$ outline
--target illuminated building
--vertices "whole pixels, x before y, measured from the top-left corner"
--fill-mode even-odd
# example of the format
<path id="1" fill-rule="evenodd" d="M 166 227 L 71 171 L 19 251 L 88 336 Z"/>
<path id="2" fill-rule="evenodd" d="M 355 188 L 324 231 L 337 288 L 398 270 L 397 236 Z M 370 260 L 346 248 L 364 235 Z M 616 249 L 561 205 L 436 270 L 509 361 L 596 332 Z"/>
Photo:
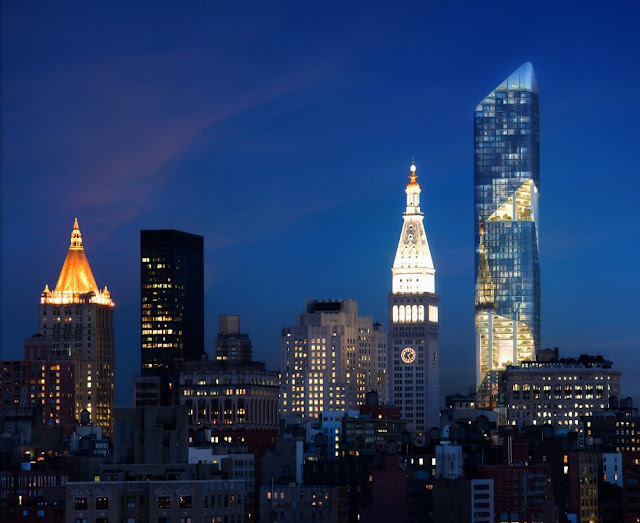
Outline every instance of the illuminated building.
<path id="1" fill-rule="evenodd" d="M 439 351 L 438 296 L 435 292 L 435 271 L 423 223 L 424 216 L 420 208 L 420 186 L 417 181 L 416 166 L 412 163 L 409 177 L 410 181 L 405 190 L 407 197 L 406 210 L 403 214 L 403 226 L 392 270 L 392 291 L 389 296 L 389 339 L 388 348 L 390 401 L 401 409 L 402 419 L 408 420 L 416 432 L 416 442 L 422 445 L 426 433 L 431 427 L 440 427 L 439 414 L 440 396 L 439 373 Z"/>
<path id="2" fill-rule="evenodd" d="M 582 356 L 578 359 L 563 359 L 558 361 L 540 362 L 524 362 L 518 366 L 508 366 L 504 373 L 508 424 L 521 426 L 550 424 L 557 428 L 573 429 L 584 426 L 584 422 L 590 420 L 596 412 L 608 409 L 612 397 L 619 397 L 621 372 L 615 369 L 612 363 L 599 356 Z"/>
<path id="3" fill-rule="evenodd" d="M 70 357 L 54 359 L 51 340 L 39 334 L 25 340 L 25 360 L 0 361 L 0 369 L 3 379 L 0 389 L 1 396 L 0 407 L 17 406 L 42 407 L 42 424 L 60 426 L 65 437 L 71 436 L 75 429 L 75 390 L 74 363 Z"/>
<path id="4" fill-rule="evenodd" d="M 220 361 L 238 362 L 243 361 L 251 361 L 252 357 L 252 348 L 250 339 L 248 335 L 240 333 L 240 316 L 234 315 L 219 315 L 219 332 L 216 341 L 216 359 Z"/>
<path id="5" fill-rule="evenodd" d="M 382 396 L 386 395 L 386 369 L 378 356 L 381 351 L 386 351 L 386 333 L 368 317 L 358 315 L 357 301 L 351 300 L 325 301 L 308 300 L 306 312 L 298 315 L 297 325 L 282 328 L 281 347 L 281 363 L 282 385 L 281 412 L 284 418 L 318 418 L 322 411 L 353 410 L 365 402 L 366 391 L 375 390 Z"/>
<path id="6" fill-rule="evenodd" d="M 52 340 L 52 359 L 70 358 L 75 364 L 75 417 L 79 421 L 81 412 L 86 409 L 90 414 L 92 422 L 101 426 L 107 436 L 111 434 L 112 412 L 114 405 L 114 384 L 115 352 L 113 322 L 114 303 L 106 286 L 101 291 L 97 286 L 84 250 L 81 233 L 76 219 L 74 223 L 69 250 L 56 285 L 52 292 L 47 284 L 41 296 L 39 333 Z"/>
<path id="7" fill-rule="evenodd" d="M 400 419 L 399 409 L 393 407 L 373 406 L 360 406 L 360 413 L 355 416 L 346 416 L 342 419 L 341 448 L 349 455 L 362 455 L 366 454 L 375 455 L 376 451 L 383 451 L 389 441 L 399 442 L 403 441 L 403 434 L 407 432 L 408 421 Z"/>
<path id="8" fill-rule="evenodd" d="M 536 351 L 540 348 L 540 277 L 538 251 L 539 143 L 539 98 L 536 77 L 531 63 L 525 63 L 480 102 L 476 108 L 474 128 L 475 144 L 475 220 L 476 270 L 475 319 L 477 338 L 477 361 L 476 378 L 479 386 L 490 371 L 535 358 Z"/>
<path id="9" fill-rule="evenodd" d="M 577 515 L 576 522 L 581 523 L 595 523 L 601 521 L 599 515 L 599 465 L 602 460 L 601 453 L 596 450 L 581 450 L 570 452 L 568 456 L 569 496 L 569 512 Z"/>
<path id="10" fill-rule="evenodd" d="M 614 396 L 610 396 L 608 409 L 594 412 L 592 417 L 585 422 L 585 436 L 596 442 L 601 442 L 604 447 L 613 450 L 617 453 L 640 452 L 640 418 L 638 414 L 638 409 L 633 407 L 633 402 L 630 397 L 620 400 Z"/>
<path id="11" fill-rule="evenodd" d="M 141 363 L 143 376 L 177 376 L 183 361 L 199 361 L 205 353 L 204 348 L 204 286 L 203 237 L 174 230 L 143 230 L 140 235 L 141 249 Z"/>
<path id="12" fill-rule="evenodd" d="M 224 361 L 185 362 L 179 376 L 178 382 L 179 404 L 186 405 L 188 412 L 188 426 L 195 445 L 197 441 L 199 432 L 208 434 L 206 444 L 215 443 L 246 444 L 251 452 L 262 452 L 274 444 L 279 425 L 279 399 L 280 383 L 278 372 L 266 370 L 264 362 L 250 362 L 228 363 Z"/>

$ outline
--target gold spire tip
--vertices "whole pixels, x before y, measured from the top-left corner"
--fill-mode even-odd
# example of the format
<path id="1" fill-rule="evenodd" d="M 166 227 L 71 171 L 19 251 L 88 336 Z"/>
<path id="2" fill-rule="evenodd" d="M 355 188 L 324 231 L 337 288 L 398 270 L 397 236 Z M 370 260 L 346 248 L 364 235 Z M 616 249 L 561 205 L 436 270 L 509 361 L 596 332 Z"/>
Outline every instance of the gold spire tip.
<path id="1" fill-rule="evenodd" d="M 409 174 L 410 181 L 410 185 L 412 184 L 416 184 L 417 174 L 416 175 L 417 168 L 415 164 L 415 162 L 412 158 L 412 162 L 410 168 L 410 176 Z"/>

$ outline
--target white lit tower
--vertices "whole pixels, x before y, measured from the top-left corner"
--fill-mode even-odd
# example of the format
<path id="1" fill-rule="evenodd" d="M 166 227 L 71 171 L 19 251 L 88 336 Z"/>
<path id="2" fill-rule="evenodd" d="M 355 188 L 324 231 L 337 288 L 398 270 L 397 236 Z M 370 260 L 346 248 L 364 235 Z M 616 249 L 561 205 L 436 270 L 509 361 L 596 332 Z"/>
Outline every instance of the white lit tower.
<path id="1" fill-rule="evenodd" d="M 106 435 L 111 435 L 114 400 L 114 384 L 115 354 L 113 320 L 114 303 L 106 286 L 101 291 L 97 285 L 84 250 L 81 233 L 76 219 L 74 223 L 69 250 L 55 288 L 52 292 L 47 285 L 41 295 L 39 328 L 41 334 L 52 339 L 52 350 L 55 357 L 75 361 L 75 410 L 76 420 L 80 420 L 80 413 L 84 410 L 90 411 L 90 421 L 101 426 Z"/>
<path id="2" fill-rule="evenodd" d="M 417 182 L 416 165 L 412 162 L 406 193 L 407 197 L 406 210 L 403 214 L 403 226 L 392 270 L 392 291 L 389 297 L 389 341 L 388 345 L 389 369 L 389 390 L 391 402 L 401 409 L 402 417 L 410 421 L 416 433 L 416 443 L 424 443 L 426 431 L 433 427 L 439 427 L 440 388 L 439 381 L 439 353 L 438 296 L 435 292 L 435 270 L 423 223 L 424 216 L 420 208 L 420 198 L 421 188 Z"/>

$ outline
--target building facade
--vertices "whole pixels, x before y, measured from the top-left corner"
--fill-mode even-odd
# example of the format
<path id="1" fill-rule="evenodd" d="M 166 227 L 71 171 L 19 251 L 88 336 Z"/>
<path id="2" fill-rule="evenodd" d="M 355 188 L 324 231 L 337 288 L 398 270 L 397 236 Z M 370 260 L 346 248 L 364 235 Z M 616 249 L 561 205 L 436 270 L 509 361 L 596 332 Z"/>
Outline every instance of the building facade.
<path id="1" fill-rule="evenodd" d="M 477 342 L 477 361 L 476 378 L 479 386 L 489 371 L 535 359 L 536 350 L 540 349 L 540 276 L 538 252 L 538 201 L 540 185 L 539 134 L 539 98 L 537 82 L 532 64 L 526 62 L 480 102 L 475 111 L 474 129 L 475 147 L 474 182 L 475 187 L 474 202 L 476 265 L 475 319 Z"/>
<path id="2" fill-rule="evenodd" d="M 599 521 L 599 498 L 598 494 L 599 488 L 599 464 L 602 460 L 600 452 L 593 450 L 581 450 L 570 452 L 568 456 L 569 494 L 569 511 L 578 517 L 573 520 L 579 523 L 595 523 Z"/>
<path id="3" fill-rule="evenodd" d="M 154 481 L 107 481 L 80 483 L 70 482 L 65 485 L 66 523 L 87 522 L 105 523 L 111 521 L 127 521 L 168 523 L 173 522 L 188 523 L 202 521 L 217 523 L 240 523 L 246 520 L 246 498 L 243 481 L 214 479 L 208 480 Z"/>
<path id="4" fill-rule="evenodd" d="M 76 424 L 75 381 L 75 365 L 70 356 L 60 359 L 53 359 L 52 340 L 37 334 L 25 341 L 25 360 L 0 361 L 0 369 L 3 379 L 0 386 L 1 398 L 0 403 L 1 407 L 19 406 L 42 407 L 43 424 L 51 426 L 59 425 L 65 438 L 74 432 Z"/>
<path id="5" fill-rule="evenodd" d="M 435 292 L 435 270 L 423 222 L 424 217 L 420 207 L 421 188 L 417 181 L 416 166 L 412 163 L 410 170 L 410 181 L 405 189 L 407 200 L 403 220 L 403 226 L 392 270 L 392 291 L 389 295 L 388 381 L 390 401 L 401 409 L 401 418 L 408 420 L 416 434 L 416 442 L 422 445 L 427 431 L 434 426 L 439 427 L 439 410 L 440 400 L 438 296 Z"/>
<path id="6" fill-rule="evenodd" d="M 273 522 L 306 521 L 314 520 L 344 523 L 348 522 L 348 487 L 344 486 L 335 487 L 311 485 L 279 486 L 262 486 L 259 491 L 260 505 L 260 522 L 269 523 Z"/>
<path id="7" fill-rule="evenodd" d="M 183 361 L 199 361 L 205 353 L 204 348 L 204 282 L 203 237 L 174 230 L 142 230 L 140 236 L 141 262 L 141 363 L 143 376 L 176 376 Z"/>
<path id="8" fill-rule="evenodd" d="M 178 385 L 179 403 L 187 407 L 188 427 L 194 444 L 206 433 L 205 443 L 217 443 L 244 444 L 248 446 L 250 452 L 262 452 L 274 444 L 279 424 L 279 399 L 280 383 L 278 372 L 265 370 L 265 364 L 260 362 L 246 362 L 233 364 L 222 361 L 187 362 L 179 375 Z"/>
<path id="9" fill-rule="evenodd" d="M 557 520 L 554 510 L 553 492 L 551 481 L 551 470 L 549 464 L 516 464 L 493 465 L 481 467 L 481 474 L 484 479 L 492 480 L 494 487 L 494 503 L 495 521 L 514 523 L 526 521 L 537 521 L 544 522 Z M 483 510 L 491 509 L 489 499 L 485 498 Z"/>
<path id="10" fill-rule="evenodd" d="M 481 479 L 468 479 L 441 479 L 434 484 L 433 493 L 434 521 L 443 521 L 479 523 L 491 523 L 495 521 L 494 504 L 493 480 Z"/>
<path id="11" fill-rule="evenodd" d="M 145 407 L 116 408 L 114 414 L 113 463 L 120 464 L 150 464 L 173 463 L 186 463 L 188 458 L 188 432 L 187 409 L 182 406 L 143 406 Z"/>
<path id="12" fill-rule="evenodd" d="M 615 396 L 610 396 L 608 409 L 595 411 L 592 416 L 586 421 L 584 429 L 586 437 L 596 445 L 602 445 L 603 448 L 613 450 L 617 453 L 624 452 L 640 452 L 640 419 L 636 408 L 632 408 L 632 398 L 627 398 L 619 402 Z M 617 408 L 618 403 L 628 405 L 628 408 Z"/>
<path id="13" fill-rule="evenodd" d="M 612 363 L 601 356 L 582 356 L 578 359 L 565 359 L 547 362 L 524 362 L 518 366 L 508 366 L 504 373 L 508 424 L 521 426 L 549 424 L 563 429 L 584 428 L 583 422 L 592 418 L 595 413 L 608 409 L 612 397 L 619 398 L 621 372 L 615 369 Z"/>
<path id="14" fill-rule="evenodd" d="M 219 315 L 219 330 L 215 345 L 216 349 L 216 360 L 223 361 L 228 361 L 234 363 L 252 360 L 252 345 L 248 334 L 242 334 L 240 331 L 240 316 L 236 315 Z"/>
<path id="15" fill-rule="evenodd" d="M 110 436 L 114 403 L 115 348 L 113 324 L 114 303 L 106 286 L 101 291 L 97 285 L 84 250 L 81 233 L 76 219 L 74 223 L 69 250 L 53 292 L 46 286 L 41 296 L 40 309 L 39 333 L 52 341 L 52 358 L 61 360 L 70 359 L 74 362 L 75 382 L 75 417 L 79 420 L 81 411 L 86 410 L 90 413 L 91 421 L 101 426 L 106 434 Z"/>
<path id="16" fill-rule="evenodd" d="M 281 412 L 285 418 L 319 418 L 322 411 L 352 410 L 364 403 L 367 390 L 384 390 L 386 384 L 386 369 L 378 356 L 380 351 L 386 351 L 386 335 L 379 325 L 374 325 L 371 317 L 359 316 L 357 302 L 352 300 L 324 301 L 308 300 L 305 312 L 298 315 L 296 325 L 283 328 L 281 340 L 281 365 L 282 385 Z"/>

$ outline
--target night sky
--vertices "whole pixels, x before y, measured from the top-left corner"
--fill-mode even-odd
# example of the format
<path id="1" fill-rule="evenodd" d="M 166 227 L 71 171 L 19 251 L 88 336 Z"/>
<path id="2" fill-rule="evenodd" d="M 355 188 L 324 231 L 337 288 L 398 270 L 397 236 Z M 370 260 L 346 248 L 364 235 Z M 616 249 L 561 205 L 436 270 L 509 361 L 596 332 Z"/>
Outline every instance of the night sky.
<path id="1" fill-rule="evenodd" d="M 467 392 L 474 380 L 473 112 L 477 103 L 523 62 L 533 61 L 540 88 L 541 126 L 540 246 L 543 347 L 559 346 L 565 356 L 602 353 L 622 368 L 622 393 L 640 397 L 640 330 L 638 316 L 640 237 L 639 223 L 640 11 L 636 2 L 597 3 L 468 2 L 407 3 L 285 2 L 3 2 L 3 97 L 4 359 L 22 358 L 24 338 L 37 332 L 39 297 L 46 283 L 54 287 L 68 248 L 74 217 L 78 217 L 86 251 L 99 287 L 108 286 L 116 303 L 116 398 L 119 405 L 131 404 L 131 377 L 139 371 L 139 229 L 173 228 L 205 236 L 206 349 L 212 355 L 219 314 L 241 314 L 242 330 L 252 337 L 255 358 L 278 368 L 280 327 L 293 324 L 306 299 L 356 298 L 361 312 L 387 324 L 387 296 L 391 286 L 391 268 L 402 224 L 408 168 L 415 156 L 440 301 L 442 393 Z"/>

